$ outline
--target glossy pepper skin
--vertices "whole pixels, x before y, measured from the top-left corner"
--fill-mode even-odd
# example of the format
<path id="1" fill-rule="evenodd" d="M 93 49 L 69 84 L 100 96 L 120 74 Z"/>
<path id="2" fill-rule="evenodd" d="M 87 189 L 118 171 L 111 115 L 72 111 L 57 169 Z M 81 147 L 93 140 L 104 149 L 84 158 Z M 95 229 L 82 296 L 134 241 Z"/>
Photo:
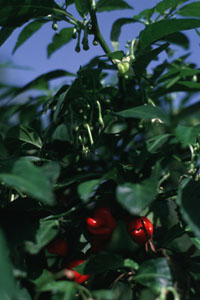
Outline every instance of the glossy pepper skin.
<path id="1" fill-rule="evenodd" d="M 56 254 L 64 257 L 65 256 L 67 255 L 68 251 L 68 243 L 66 241 L 59 237 L 58 237 L 54 239 L 47 247 L 48 252 L 52 254 Z"/>
<path id="2" fill-rule="evenodd" d="M 134 242 L 140 245 L 143 245 L 149 241 L 152 241 L 153 231 L 153 225 L 150 220 L 146 217 L 137 217 L 130 221 L 128 225 L 128 231 L 131 237 Z"/>
<path id="3" fill-rule="evenodd" d="M 115 219 L 113 217 L 108 207 L 98 207 L 95 211 L 93 215 L 93 217 L 90 217 L 86 218 L 86 222 L 88 231 L 94 235 L 94 236 L 98 236 L 100 238 L 104 238 L 102 239 L 109 237 L 112 233 L 116 225 Z"/>
<path id="4" fill-rule="evenodd" d="M 72 269 L 79 265 L 85 262 L 85 260 L 83 259 L 78 259 L 76 260 L 71 261 L 68 265 L 68 269 L 73 271 L 74 275 L 74 279 L 73 280 L 78 283 L 80 284 L 88 280 L 90 276 L 89 274 L 83 275 L 79 273 L 75 270 Z"/>

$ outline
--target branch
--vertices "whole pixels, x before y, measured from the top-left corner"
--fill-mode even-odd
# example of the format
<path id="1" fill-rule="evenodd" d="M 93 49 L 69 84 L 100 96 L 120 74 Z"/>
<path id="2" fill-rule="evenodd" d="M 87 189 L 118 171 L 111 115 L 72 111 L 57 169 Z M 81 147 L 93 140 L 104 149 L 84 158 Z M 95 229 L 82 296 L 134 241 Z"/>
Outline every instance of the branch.
<path id="1" fill-rule="evenodd" d="M 89 11 L 92 24 L 92 29 L 94 33 L 95 39 L 96 40 L 97 40 L 106 54 L 111 52 L 111 51 L 106 42 L 101 34 L 98 23 L 96 15 L 96 7 L 95 0 L 88 0 L 89 6 Z"/>

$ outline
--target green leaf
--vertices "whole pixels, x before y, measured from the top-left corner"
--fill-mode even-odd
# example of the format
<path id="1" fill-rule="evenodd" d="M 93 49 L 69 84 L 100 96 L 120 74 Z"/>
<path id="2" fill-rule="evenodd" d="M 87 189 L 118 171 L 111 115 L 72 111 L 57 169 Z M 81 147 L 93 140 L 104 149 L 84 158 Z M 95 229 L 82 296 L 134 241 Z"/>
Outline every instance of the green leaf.
<path id="1" fill-rule="evenodd" d="M 112 288 L 112 289 L 115 293 L 115 298 L 112 299 L 121 300 L 132 300 L 133 298 L 133 292 L 131 287 L 129 283 L 127 282 L 118 281 L 116 282 L 115 282 Z"/>
<path id="2" fill-rule="evenodd" d="M 78 193 L 81 199 L 85 203 L 87 203 L 90 199 L 92 197 L 95 195 L 96 191 L 101 183 L 101 180 L 99 179 L 93 179 L 79 184 L 78 187 Z"/>
<path id="3" fill-rule="evenodd" d="M 197 237 L 200 237 L 200 220 L 199 215 L 200 203 L 199 199 L 200 189 L 200 182 L 198 181 L 190 180 L 187 178 L 179 188 L 177 202 L 180 207 L 180 208 L 183 218 L 191 228 Z"/>
<path id="4" fill-rule="evenodd" d="M 16 286 L 13 274 L 13 269 L 9 256 L 9 250 L 2 230 L 0 227 L 0 268 L 1 272 L 0 281 L 0 299 L 4 300 L 9 299 L 14 299 L 14 298 L 16 291 Z"/>
<path id="5" fill-rule="evenodd" d="M 49 20 L 41 19 L 37 20 L 36 20 L 30 23 L 26 26 L 23 29 L 20 33 L 19 35 L 16 43 L 12 53 L 16 53 L 14 52 L 26 41 L 36 32 L 45 24 L 48 22 L 49 22 Z"/>
<path id="6" fill-rule="evenodd" d="M 138 270 L 139 266 L 138 263 L 137 263 L 131 259 L 128 258 L 124 260 L 124 267 L 133 268 L 131 269 Z"/>
<path id="7" fill-rule="evenodd" d="M 114 51 L 116 52 L 112 52 L 105 55 L 109 57 L 111 58 L 114 59 L 122 60 L 122 59 L 124 56 L 124 52 L 122 51 Z"/>
<path id="8" fill-rule="evenodd" d="M 140 284 L 149 288 L 156 292 L 160 292 L 163 287 L 167 287 L 172 286 L 172 278 L 170 269 L 168 264 L 166 258 L 157 258 L 153 259 L 150 259 L 143 262 L 140 266 L 139 270 L 137 274 L 134 278 L 135 281 L 140 283 Z"/>
<path id="9" fill-rule="evenodd" d="M 51 281 L 46 284 L 42 285 L 39 290 L 41 292 L 51 292 L 55 295 L 59 295 L 61 297 L 58 299 L 70 300 L 74 300 L 76 289 L 75 284 L 72 282 L 64 280 L 59 280 L 61 281 Z M 62 297 L 64 298 L 61 298 Z"/>
<path id="10" fill-rule="evenodd" d="M 0 31 L 0 46 L 4 45 L 3 44 L 9 37 L 13 32 L 14 30 L 13 28 L 3 27 L 2 27 Z"/>
<path id="11" fill-rule="evenodd" d="M 183 145 L 185 147 L 189 145 L 189 144 L 193 144 L 197 141 L 196 140 L 200 133 L 200 125 L 194 126 L 195 127 L 181 125 L 177 125 L 179 126 L 175 129 L 175 134 L 178 139 Z"/>
<path id="12" fill-rule="evenodd" d="M 196 89 L 200 90 L 200 83 L 196 82 L 188 81 L 179 81 L 178 83 L 192 89 Z"/>
<path id="13" fill-rule="evenodd" d="M 190 43 L 188 38 L 187 37 L 187 36 L 180 32 L 175 32 L 177 33 L 173 33 L 168 35 L 163 38 L 163 40 L 172 44 L 178 45 L 185 49 L 189 49 Z"/>
<path id="14" fill-rule="evenodd" d="M 22 141 L 33 145 L 37 147 L 37 148 L 41 148 L 42 147 L 42 143 L 41 139 L 35 130 L 27 126 L 22 125 L 12 127 L 7 133 L 6 137 Z"/>
<path id="15" fill-rule="evenodd" d="M 95 274 L 104 273 L 110 270 L 115 270 L 123 266 L 124 264 L 123 258 L 120 256 L 116 254 L 106 253 L 99 253 L 99 254 L 91 256 L 89 258 L 85 266 L 84 270 L 84 274 Z"/>
<path id="16" fill-rule="evenodd" d="M 172 135 L 168 134 L 162 134 L 164 135 L 159 135 L 152 138 L 148 140 L 147 141 L 147 147 L 148 151 L 152 153 L 156 153 L 165 143 L 169 138 Z"/>
<path id="17" fill-rule="evenodd" d="M 36 166 L 25 158 L 18 158 L 20 159 L 9 160 L 5 162 L 2 162 L 2 165 L 0 169 L 0 180 L 10 187 L 21 190 L 24 193 L 40 201 L 44 204 L 49 205 L 54 205 L 54 198 L 51 185 L 49 181 L 40 168 Z"/>
<path id="18" fill-rule="evenodd" d="M 163 45 L 162 45 L 159 47 L 148 52 L 148 55 L 144 54 L 137 57 L 133 64 L 134 69 L 136 76 L 141 77 L 141 76 L 145 71 L 147 67 L 152 60 L 157 59 L 157 56 L 163 51 L 168 49 L 169 44 L 167 43 Z"/>
<path id="19" fill-rule="evenodd" d="M 140 51 L 144 52 L 146 48 L 155 42 L 159 40 L 161 40 L 166 36 L 173 33 L 194 28 L 200 27 L 200 20 L 194 19 L 173 19 L 169 20 L 162 20 L 146 26 L 146 28 L 142 31 L 140 33 L 139 37 L 139 41 Z"/>
<path id="20" fill-rule="evenodd" d="M 39 277 L 32 281 L 34 284 L 37 291 L 40 291 L 41 288 L 47 284 L 53 282 L 53 277 L 51 272 L 45 269 L 44 268 L 42 273 Z"/>
<path id="21" fill-rule="evenodd" d="M 55 161 L 50 161 L 52 162 L 49 162 L 45 164 L 43 164 L 43 166 L 41 168 L 44 173 L 51 183 L 54 184 L 57 180 L 58 179 L 60 174 L 61 168 L 59 163 Z"/>
<path id="22" fill-rule="evenodd" d="M 122 0 L 99 0 L 97 3 L 96 8 L 97 6 L 97 12 L 110 11 L 115 10 L 128 9 L 132 9 L 132 7 L 124 1 Z"/>
<path id="23" fill-rule="evenodd" d="M 0 21 L 0 26 L 12 28 L 15 28 L 20 26 L 32 19 L 39 17 L 45 17 L 49 14 L 55 13 L 56 12 L 65 15 L 65 12 L 52 0 L 43 0 L 42 2 L 39 0 L 16 0 L 12 3 L 9 2 L 11 1 L 1 0 Z"/>
<path id="24" fill-rule="evenodd" d="M 14 95 L 15 97 L 20 94 L 26 91 L 31 89 L 46 90 L 48 89 L 48 81 L 58 78 L 66 76 L 68 76 L 75 75 L 71 73 L 63 70 L 55 70 L 41 75 L 36 78 L 23 87 L 19 89 L 18 90 Z"/>
<path id="25" fill-rule="evenodd" d="M 199 1 L 197 2 L 193 2 L 189 4 L 182 7 L 177 13 L 177 14 L 187 17 L 200 17 L 200 3 Z"/>
<path id="26" fill-rule="evenodd" d="M 70 42 L 71 38 L 72 40 L 73 28 L 69 27 L 71 28 L 67 28 L 61 29 L 59 33 L 57 33 L 53 36 L 53 40 L 52 43 L 49 44 L 47 49 L 48 57 L 49 58 L 52 54 L 63 46 Z"/>
<path id="27" fill-rule="evenodd" d="M 137 21 L 132 18 L 121 18 L 117 20 L 113 23 L 111 31 L 110 37 L 114 50 L 117 51 L 118 49 L 119 44 L 118 41 L 121 31 L 121 28 L 123 25 L 132 23 L 137 22 Z"/>
<path id="28" fill-rule="evenodd" d="M 181 4 L 188 1 L 189 0 L 164 0 L 160 2 L 155 6 L 155 12 L 157 12 L 161 14 L 163 14 L 166 10 L 174 8 L 174 9 Z"/>
<path id="29" fill-rule="evenodd" d="M 168 122 L 168 117 L 166 114 L 160 107 L 151 105 L 152 104 L 147 104 L 149 105 L 144 105 L 131 108 L 119 112 L 115 112 L 115 114 L 121 117 L 128 118 L 136 118 L 146 120 L 150 120 L 154 118 L 158 118 L 165 122 Z"/>
<path id="30" fill-rule="evenodd" d="M 163 248 L 168 247 L 170 247 L 170 244 L 176 239 L 182 236 L 186 233 L 184 229 L 181 227 L 179 223 L 176 224 L 170 228 L 162 235 L 160 239 L 161 239 L 159 243 Z"/>
<path id="31" fill-rule="evenodd" d="M 53 133 L 52 139 L 55 140 L 66 141 L 71 143 L 73 142 L 73 138 L 72 133 L 70 129 L 70 124 L 67 124 L 63 123 L 56 127 L 55 131 Z"/>
<path id="32" fill-rule="evenodd" d="M 59 221 L 57 220 L 40 219 L 40 225 L 36 233 L 35 237 L 35 241 L 26 241 L 25 244 L 26 251 L 34 255 L 39 253 L 43 247 L 47 245 L 58 233 L 59 229 Z"/>
<path id="33" fill-rule="evenodd" d="M 157 181 L 153 178 L 149 178 L 140 183 L 133 184 L 131 183 L 126 183 L 117 187 L 116 193 L 117 201 L 131 214 L 136 215 L 140 215 L 142 211 L 152 203 L 157 193 Z"/>
<path id="34" fill-rule="evenodd" d="M 83 19 L 86 15 L 87 15 L 89 10 L 88 1 L 86 0 L 75 0 L 75 5 L 78 12 Z"/>

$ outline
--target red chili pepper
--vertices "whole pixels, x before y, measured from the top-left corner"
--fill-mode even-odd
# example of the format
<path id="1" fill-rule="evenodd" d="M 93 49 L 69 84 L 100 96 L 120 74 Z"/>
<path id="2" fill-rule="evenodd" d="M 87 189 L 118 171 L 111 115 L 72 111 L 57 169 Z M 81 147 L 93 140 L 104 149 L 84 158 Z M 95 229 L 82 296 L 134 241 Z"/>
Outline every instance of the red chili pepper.
<path id="1" fill-rule="evenodd" d="M 62 256 L 66 256 L 68 252 L 68 243 L 66 241 L 59 237 L 58 237 L 54 239 L 47 247 L 48 252 L 52 254 L 56 254 Z"/>
<path id="2" fill-rule="evenodd" d="M 98 235 L 100 237 L 104 239 L 105 237 L 108 238 L 112 233 L 116 225 L 115 219 L 113 217 L 108 207 L 100 207 L 96 209 L 94 213 L 93 218 L 90 217 L 86 218 L 87 227 L 88 231 L 94 235 Z"/>
<path id="3" fill-rule="evenodd" d="M 153 225 L 150 220 L 146 217 L 137 217 L 130 221 L 128 225 L 128 231 L 133 241 L 138 244 L 143 245 L 147 242 L 151 240 L 152 242 L 153 230 Z"/>
<path id="4" fill-rule="evenodd" d="M 79 273 L 75 270 L 72 269 L 79 265 L 85 262 L 85 260 L 81 259 L 76 259 L 78 260 L 74 260 L 69 263 L 67 268 L 70 270 L 72 270 L 74 274 L 74 278 L 73 280 L 80 284 L 88 280 L 90 276 L 89 274 L 85 275 L 83 275 Z"/>

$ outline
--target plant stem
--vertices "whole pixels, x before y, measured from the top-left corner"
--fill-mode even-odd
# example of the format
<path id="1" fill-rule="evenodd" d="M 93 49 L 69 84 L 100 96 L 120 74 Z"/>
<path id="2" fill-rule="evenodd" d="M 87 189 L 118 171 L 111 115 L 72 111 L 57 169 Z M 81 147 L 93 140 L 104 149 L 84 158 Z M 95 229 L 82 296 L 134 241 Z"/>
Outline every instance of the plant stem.
<path id="1" fill-rule="evenodd" d="M 111 51 L 104 39 L 102 35 L 101 34 L 98 23 L 96 15 L 96 7 L 95 0 L 88 0 L 89 6 L 89 11 L 92 24 L 92 29 L 94 33 L 95 38 L 96 42 L 97 40 L 106 54 L 111 52 Z"/>

